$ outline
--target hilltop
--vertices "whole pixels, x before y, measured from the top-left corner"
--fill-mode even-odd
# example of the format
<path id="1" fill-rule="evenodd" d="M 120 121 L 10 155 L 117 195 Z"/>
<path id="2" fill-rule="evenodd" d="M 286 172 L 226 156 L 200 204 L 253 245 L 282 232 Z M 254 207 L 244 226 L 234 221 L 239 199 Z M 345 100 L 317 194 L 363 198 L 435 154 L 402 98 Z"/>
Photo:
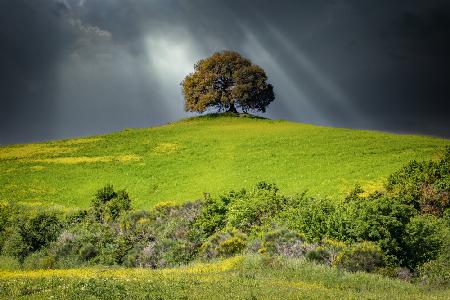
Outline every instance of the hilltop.
<path id="1" fill-rule="evenodd" d="M 450 140 L 424 136 L 393 134 L 373 131 L 336 128 L 247 116 L 241 117 L 229 115 L 209 115 L 182 120 L 162 126 L 142 129 L 129 129 L 109 134 L 41 143 L 0 147 L 0 201 L 18 201 L 34 206 L 52 206 L 67 208 L 87 207 L 95 191 L 108 182 L 118 188 L 126 188 L 130 195 L 136 208 L 149 208 L 161 201 L 181 202 L 201 198 L 205 192 L 215 195 L 229 190 L 252 186 L 259 181 L 275 182 L 287 194 L 295 194 L 307 190 L 310 195 L 338 198 L 347 193 L 358 182 L 369 192 L 382 187 L 384 178 L 412 159 L 422 160 L 437 157 L 445 145 L 450 145 Z"/>

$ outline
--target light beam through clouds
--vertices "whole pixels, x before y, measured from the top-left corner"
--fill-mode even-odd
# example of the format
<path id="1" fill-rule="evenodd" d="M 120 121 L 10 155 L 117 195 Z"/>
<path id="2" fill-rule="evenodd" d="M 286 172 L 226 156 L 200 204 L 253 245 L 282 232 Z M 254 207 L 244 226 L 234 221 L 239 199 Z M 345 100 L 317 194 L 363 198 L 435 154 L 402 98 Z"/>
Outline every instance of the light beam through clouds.
<path id="1" fill-rule="evenodd" d="M 325 91 L 329 99 L 336 102 L 337 105 L 344 113 L 348 118 L 352 118 L 357 122 L 361 124 L 360 114 L 353 108 L 349 102 L 349 96 L 345 95 L 341 88 L 332 81 L 319 69 L 315 63 L 302 52 L 302 50 L 294 46 L 292 42 L 279 30 L 275 28 L 276 27 L 270 24 L 266 26 L 270 34 L 274 37 L 278 44 L 282 46 L 282 49 L 286 51 L 289 57 L 292 58 L 301 70 L 308 74 L 319 87 Z M 311 97 L 309 97 L 309 101 L 315 101 Z"/>
<path id="2" fill-rule="evenodd" d="M 306 95 L 301 90 L 300 86 L 294 82 L 282 68 L 279 64 L 266 49 L 255 35 L 242 24 L 240 26 L 245 35 L 242 47 L 245 53 L 247 53 L 253 57 L 252 61 L 265 69 L 269 79 L 274 85 L 275 93 L 277 98 L 288 99 L 295 97 L 295 101 L 286 101 L 285 103 L 292 117 L 297 117 L 304 118 L 304 120 L 314 120 L 323 121 L 322 117 L 318 111 L 310 104 Z"/>

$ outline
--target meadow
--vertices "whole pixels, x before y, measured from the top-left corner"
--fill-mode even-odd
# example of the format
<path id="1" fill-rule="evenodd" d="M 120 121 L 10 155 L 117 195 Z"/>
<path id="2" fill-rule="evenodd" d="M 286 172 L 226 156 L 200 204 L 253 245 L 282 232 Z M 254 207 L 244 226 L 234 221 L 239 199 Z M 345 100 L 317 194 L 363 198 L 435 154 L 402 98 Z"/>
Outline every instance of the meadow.
<path id="1" fill-rule="evenodd" d="M 221 114 L 196 117 L 154 128 L 125 130 L 110 134 L 48 142 L 0 147 L 0 299 L 330 299 L 450 299 L 450 256 L 450 141 L 442 138 L 326 127 L 240 115 Z"/>
<path id="2" fill-rule="evenodd" d="M 179 268 L 158 270 L 111 268 L 92 268 L 60 270 L 14 271 L 0 271 L 0 297 L 7 299 L 14 298 L 31 299 L 116 299 L 120 298 L 137 299 L 391 299 L 449 299 L 450 290 L 432 290 L 412 284 L 368 273 L 347 273 L 298 259 L 284 260 L 271 259 L 254 256 L 238 256 L 213 263 L 199 263 Z"/>
<path id="3" fill-rule="evenodd" d="M 134 208 L 147 209 L 162 201 L 182 202 L 202 198 L 204 192 L 216 195 L 234 189 L 251 187 L 260 181 L 275 182 L 287 195 L 307 191 L 311 196 L 339 198 L 347 194 L 357 182 L 368 192 L 381 188 L 387 176 L 412 159 L 423 160 L 437 157 L 450 140 L 414 135 L 402 135 L 370 131 L 334 128 L 291 122 L 249 117 L 221 116 L 212 115 L 187 119 L 158 127 L 141 129 L 128 129 L 110 134 L 41 143 L 0 147 L 0 201 L 18 202 L 34 207 L 66 209 L 86 208 L 98 188 L 109 183 L 120 189 L 126 189 L 133 200 Z"/>

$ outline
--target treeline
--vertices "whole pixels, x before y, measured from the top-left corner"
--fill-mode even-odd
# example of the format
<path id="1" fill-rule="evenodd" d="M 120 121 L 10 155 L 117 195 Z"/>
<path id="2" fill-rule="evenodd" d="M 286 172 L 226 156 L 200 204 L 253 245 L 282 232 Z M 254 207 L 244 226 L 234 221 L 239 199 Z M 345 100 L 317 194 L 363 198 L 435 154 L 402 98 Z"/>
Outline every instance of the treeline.
<path id="1" fill-rule="evenodd" d="M 342 201 L 311 197 L 304 193 L 293 196 L 282 195 L 275 184 L 260 182 L 251 190 L 232 191 L 217 197 L 204 196 L 203 200 L 179 204 L 162 202 L 149 211 L 132 210 L 130 196 L 124 191 L 116 191 L 109 184 L 96 193 L 89 209 L 68 213 L 53 211 L 26 211 L 17 204 L 10 203 L 0 205 L 0 232 L 1 264 L 16 264 L 24 269 L 47 268 L 68 268 L 97 265 L 120 265 L 130 267 L 161 268 L 186 264 L 195 260 L 208 260 L 232 256 L 243 253 L 258 253 L 264 256 L 300 257 L 349 271 L 374 272 L 407 280 L 416 280 L 435 285 L 448 285 L 450 281 L 450 147 L 439 160 L 420 162 L 413 161 L 389 177 L 383 190 L 365 195 L 359 185 Z"/>

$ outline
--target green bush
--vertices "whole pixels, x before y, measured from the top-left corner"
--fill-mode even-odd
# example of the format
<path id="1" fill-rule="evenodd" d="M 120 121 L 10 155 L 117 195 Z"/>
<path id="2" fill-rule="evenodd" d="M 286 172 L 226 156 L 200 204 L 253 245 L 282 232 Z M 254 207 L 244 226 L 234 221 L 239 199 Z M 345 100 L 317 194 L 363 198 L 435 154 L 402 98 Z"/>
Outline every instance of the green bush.
<path id="1" fill-rule="evenodd" d="M 56 239 L 63 226 L 58 214 L 55 212 L 43 211 L 35 212 L 36 211 L 23 215 L 18 214 L 12 216 L 10 220 L 10 226 L 5 230 L 4 235 L 3 254 L 13 256 L 23 261 L 26 256 L 47 246 Z"/>
<path id="2" fill-rule="evenodd" d="M 227 215 L 227 224 L 232 227 L 236 228 L 246 233 L 254 232 L 259 230 L 265 226 L 269 226 L 274 216 L 286 206 L 288 198 L 277 194 L 278 190 L 275 184 L 270 184 L 263 182 L 259 182 L 254 189 L 248 192 L 244 191 L 238 194 L 235 194 L 229 205 Z"/>
<path id="3" fill-rule="evenodd" d="M 125 190 L 115 191 L 114 190 L 112 185 L 107 185 L 99 190 L 98 190 L 94 198 L 91 203 L 91 207 L 94 212 L 95 219 L 102 222 L 108 222 L 113 221 L 117 219 L 121 213 L 127 211 L 131 209 L 131 200 L 128 194 Z"/>
<path id="4" fill-rule="evenodd" d="M 244 239 L 240 237 L 234 236 L 219 243 L 219 244 L 216 249 L 217 249 L 218 255 L 221 257 L 230 257 L 240 253 L 246 248 L 246 243 Z"/>
<path id="5" fill-rule="evenodd" d="M 334 216 L 336 209 L 336 204 L 332 201 L 327 199 L 307 197 L 305 193 L 289 198 L 288 203 L 284 209 L 278 212 L 275 218 L 278 223 L 290 229 L 302 233 L 309 242 L 318 242 L 329 235 L 331 231 L 331 225 L 333 224 Z"/>
<path id="6" fill-rule="evenodd" d="M 15 257 L 11 256 L 7 256 L 1 255 L 0 258 L 0 270 L 19 270 L 21 266 L 19 261 Z"/>
<path id="7" fill-rule="evenodd" d="M 385 266 L 384 260 L 384 256 L 382 251 L 380 247 L 373 243 L 369 242 L 360 242 L 343 249 L 341 253 L 337 255 L 336 259 L 333 261 L 333 265 L 341 269 L 351 272 L 363 271 L 366 272 L 372 272 L 381 267 Z"/>
<path id="8" fill-rule="evenodd" d="M 6 237 L 5 231 L 9 225 L 10 214 L 11 214 L 10 208 L 8 204 L 0 202 L 0 250 L 1 250 L 5 241 Z"/>
<path id="9" fill-rule="evenodd" d="M 23 266 L 24 269 L 50 269 L 55 267 L 55 258 L 47 253 L 47 251 L 38 251 L 31 254 L 24 259 Z"/>
<path id="10" fill-rule="evenodd" d="M 418 267 L 418 277 L 420 282 L 433 286 L 440 287 L 450 287 L 450 235 L 447 227 L 445 234 L 442 240 L 442 244 L 438 255 L 436 259 L 426 262 Z"/>
<path id="11" fill-rule="evenodd" d="M 406 234 L 406 226 L 412 217 L 416 215 L 417 211 L 411 206 L 395 200 L 384 195 L 377 195 L 374 197 L 367 198 L 361 201 L 353 202 L 347 204 L 339 209 L 339 213 L 335 215 L 339 220 L 335 223 L 340 223 L 336 228 L 337 234 L 330 234 L 330 237 L 353 243 L 359 241 L 371 241 L 377 243 L 386 255 L 391 264 L 399 264 L 403 266 L 407 263 L 405 259 L 404 254 L 407 250 L 403 240 Z"/>
<path id="12" fill-rule="evenodd" d="M 441 256 L 438 259 L 426 262 L 418 268 L 418 277 L 420 282 L 431 286 L 440 287 L 450 287 L 450 257 Z M 450 248 L 446 250 L 450 252 Z"/>
<path id="13" fill-rule="evenodd" d="M 6 256 L 10 256 L 16 258 L 20 261 L 24 261 L 23 260 L 28 254 L 30 252 L 29 245 L 27 245 L 22 236 L 19 232 L 13 232 L 8 234 L 6 239 L 3 245 L 2 252 L 2 254 Z"/>
<path id="14" fill-rule="evenodd" d="M 404 203 L 412 205 L 423 213 L 433 214 L 437 216 L 442 216 L 443 212 L 450 207 L 450 147 L 447 147 L 441 159 L 436 161 L 427 161 L 421 162 L 413 161 L 408 164 L 398 171 L 389 176 L 386 185 L 386 190 L 390 196 L 401 199 Z"/>
<path id="15" fill-rule="evenodd" d="M 423 216 L 418 216 L 411 218 L 410 222 L 406 225 L 404 241 L 406 251 L 405 256 L 406 266 L 412 269 L 415 269 L 419 265 L 431 260 L 436 259 L 440 252 L 444 242 L 445 237 L 449 235 L 449 231 L 444 221 L 441 219 L 428 215 Z"/>
<path id="16" fill-rule="evenodd" d="M 96 248 L 93 244 L 89 243 L 88 243 L 84 245 L 79 249 L 79 254 L 82 259 L 86 261 L 87 261 L 97 256 L 98 252 Z"/>
<path id="17" fill-rule="evenodd" d="M 221 230 L 225 227 L 227 220 L 228 204 L 236 197 L 246 192 L 242 191 L 240 193 L 236 193 L 232 191 L 228 195 L 220 196 L 217 198 L 211 198 L 209 194 L 205 194 L 205 198 L 202 204 L 201 210 L 199 215 L 194 224 L 194 229 L 199 233 L 200 238 L 204 239 L 210 236 L 216 232 Z"/>
<path id="18" fill-rule="evenodd" d="M 244 250 L 246 246 L 247 236 L 240 231 L 234 228 L 215 233 L 210 237 L 201 245 L 200 254 L 202 258 L 210 259 L 218 257 L 227 257 L 235 255 L 240 253 Z"/>
<path id="19" fill-rule="evenodd" d="M 306 253 L 306 258 L 309 260 L 324 264 L 330 265 L 334 262 L 336 258 L 347 246 L 345 243 L 329 239 L 325 239 L 316 247 L 310 247 Z"/>

